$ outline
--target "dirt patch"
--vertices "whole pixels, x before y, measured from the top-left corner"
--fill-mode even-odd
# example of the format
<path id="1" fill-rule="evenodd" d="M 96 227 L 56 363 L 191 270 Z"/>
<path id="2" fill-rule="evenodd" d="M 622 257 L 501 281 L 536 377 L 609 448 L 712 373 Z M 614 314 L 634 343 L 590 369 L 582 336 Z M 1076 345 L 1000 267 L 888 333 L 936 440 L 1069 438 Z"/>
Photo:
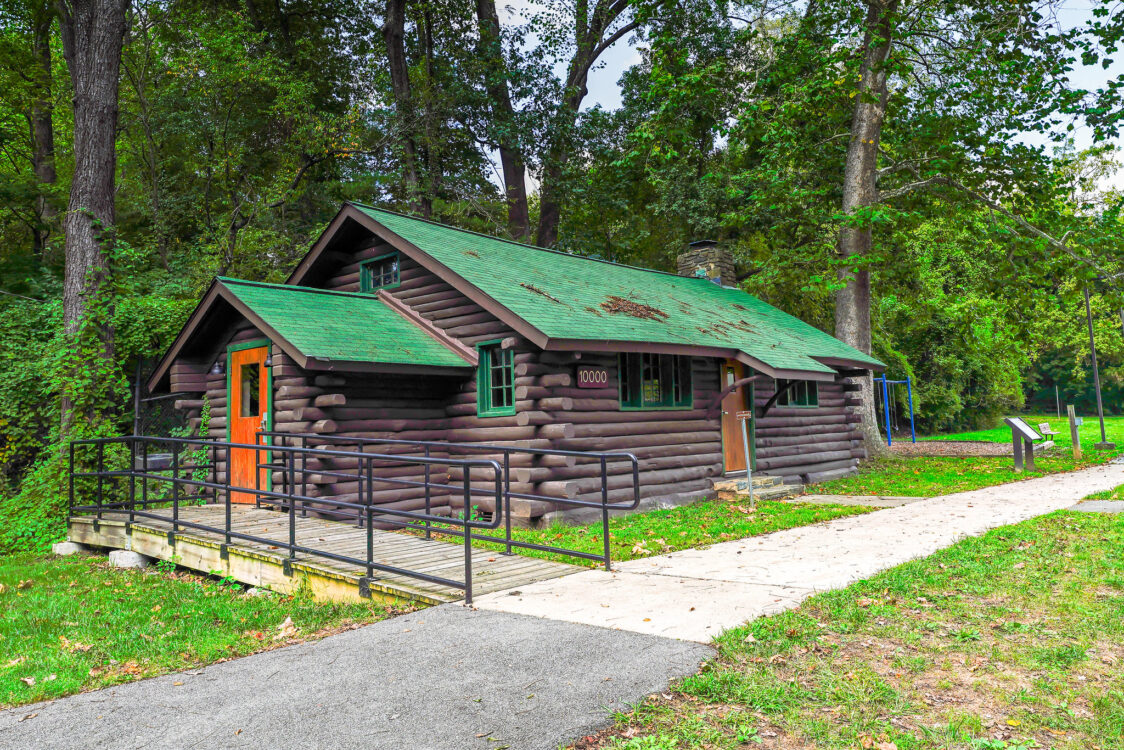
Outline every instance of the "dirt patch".
<path id="1" fill-rule="evenodd" d="M 890 446 L 890 450 L 894 455 L 915 456 L 966 456 L 979 457 L 1012 455 L 1012 444 L 981 441 L 921 441 L 914 443 L 905 440 L 900 442 L 895 442 Z"/>
<path id="2" fill-rule="evenodd" d="M 599 305 L 602 309 L 611 314 L 623 314 L 642 319 L 664 322 L 669 316 L 667 313 L 655 307 L 623 298 L 615 295 L 610 295 Z"/>

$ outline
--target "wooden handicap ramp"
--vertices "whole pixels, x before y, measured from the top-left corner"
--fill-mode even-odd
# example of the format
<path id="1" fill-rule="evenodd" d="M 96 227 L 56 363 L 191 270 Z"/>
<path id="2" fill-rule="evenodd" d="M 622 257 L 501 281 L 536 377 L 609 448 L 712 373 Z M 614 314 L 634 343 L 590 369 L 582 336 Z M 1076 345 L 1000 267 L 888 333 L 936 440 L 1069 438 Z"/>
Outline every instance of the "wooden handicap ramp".
<path id="1" fill-rule="evenodd" d="M 111 549 L 127 549 L 204 573 L 222 573 L 243 583 L 291 594 L 306 585 L 315 598 L 336 601 L 355 601 L 370 597 L 391 602 L 443 603 L 465 599 L 463 589 L 397 573 L 375 571 L 373 580 L 365 581 L 364 566 L 301 552 L 290 562 L 286 545 L 289 538 L 289 514 L 239 503 L 231 506 L 231 531 L 279 542 L 272 544 L 236 538 L 224 546 L 225 505 L 181 506 L 178 521 L 208 526 L 204 529 L 181 526 L 173 533 L 171 508 L 146 511 L 162 517 L 136 517 L 130 524 L 127 511 L 103 511 L 100 519 L 90 514 L 69 518 L 69 540 Z M 373 562 L 463 583 L 465 576 L 465 552 L 463 542 L 372 529 Z M 503 554 L 499 547 L 474 545 L 472 552 L 472 593 L 478 596 L 565 575 L 584 568 L 537 558 Z M 368 530 L 349 523 L 297 515 L 294 520 L 296 545 L 356 559 L 366 560 Z"/>

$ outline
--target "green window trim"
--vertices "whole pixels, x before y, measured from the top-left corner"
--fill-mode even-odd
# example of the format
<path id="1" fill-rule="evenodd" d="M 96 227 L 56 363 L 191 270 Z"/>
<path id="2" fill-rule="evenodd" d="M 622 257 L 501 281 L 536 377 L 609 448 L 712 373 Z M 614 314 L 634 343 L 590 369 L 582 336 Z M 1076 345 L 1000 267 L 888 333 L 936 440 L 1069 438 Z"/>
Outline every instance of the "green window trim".
<path id="1" fill-rule="evenodd" d="M 625 411 L 685 410 L 693 407 L 693 387 L 692 360 L 690 356 L 644 353 L 618 354 L 619 409 Z"/>
<path id="2" fill-rule="evenodd" d="M 819 406 L 818 381 L 797 380 L 792 387 L 776 399 L 775 406 L 779 407 L 800 408 L 815 408 Z M 784 379 L 776 379 L 774 393 L 778 392 L 792 381 Z"/>
<path id="3" fill-rule="evenodd" d="M 360 291 L 366 293 L 373 293 L 382 290 L 389 290 L 401 286 L 400 254 L 395 251 L 369 259 L 360 263 Z"/>
<path id="4" fill-rule="evenodd" d="M 481 417 L 511 416 L 516 414 L 514 395 L 514 372 L 513 349 L 503 349 L 499 340 L 477 343 L 479 359 L 477 374 L 477 414 Z"/>

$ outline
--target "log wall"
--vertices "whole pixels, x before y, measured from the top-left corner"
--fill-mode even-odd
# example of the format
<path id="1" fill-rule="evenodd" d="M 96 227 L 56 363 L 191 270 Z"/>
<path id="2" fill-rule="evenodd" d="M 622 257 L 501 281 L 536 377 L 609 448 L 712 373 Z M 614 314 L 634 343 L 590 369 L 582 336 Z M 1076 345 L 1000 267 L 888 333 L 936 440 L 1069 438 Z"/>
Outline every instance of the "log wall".
<path id="1" fill-rule="evenodd" d="M 514 351 L 516 415 L 478 418 L 475 375 L 464 377 L 311 372 L 300 369 L 276 345 L 273 349 L 273 429 L 290 434 L 447 441 L 454 457 L 484 457 L 502 461 L 502 455 L 455 449 L 456 444 L 479 443 L 517 448 L 550 448 L 581 451 L 627 451 L 639 458 L 641 491 L 646 506 L 709 495 L 723 471 L 721 426 L 717 410 L 711 409 L 720 392 L 720 360 L 698 357 L 692 360 L 694 402 L 691 408 L 648 411 L 620 410 L 616 354 L 542 351 L 444 281 L 402 255 L 400 287 L 387 291 L 451 336 L 468 345 L 495 340 Z M 853 470 L 863 456 L 856 386 L 839 377 L 835 382 L 819 384 L 819 406 L 774 408 L 758 421 L 756 437 L 757 471 L 803 482 Z M 514 500 L 515 515 L 529 520 L 566 509 L 565 500 L 600 501 L 599 462 L 578 459 L 513 455 L 510 463 L 512 491 L 543 496 L 545 500 Z M 226 377 L 209 375 L 209 366 L 230 344 L 263 336 L 247 321 L 233 323 L 205 365 L 186 362 L 173 365 L 173 383 L 203 391 L 211 404 L 210 436 L 226 438 Z M 326 458 L 313 464 L 325 473 L 307 478 L 304 491 L 310 496 L 355 501 L 367 496 L 356 479 L 330 476 L 330 472 L 355 473 L 358 460 Z M 376 240 L 360 246 L 324 283 L 325 288 L 353 292 L 359 289 L 359 263 L 389 251 L 386 244 Z M 375 483 L 373 501 L 389 507 L 415 510 L 424 507 L 424 489 Z M 630 464 L 610 463 L 609 500 L 625 502 L 632 498 Z M 605 389 L 577 389 L 574 374 L 579 364 L 605 367 L 611 376 Z M 388 461 L 378 467 L 378 475 L 419 481 L 424 477 L 418 467 Z M 463 505 L 459 492 L 435 491 L 430 495 L 435 512 L 453 512 Z M 759 408 L 772 396 L 773 379 L 762 376 L 755 383 Z M 431 480 L 458 484 L 464 477 L 457 467 L 432 472 Z M 197 421 L 199 400 L 185 400 L 184 406 Z M 489 472 L 476 472 L 473 479 L 491 479 Z M 421 449 L 384 448 L 383 453 Z M 220 481 L 225 475 L 225 461 L 219 468 Z M 491 503 L 477 501 L 487 511 Z M 327 504 L 320 511 L 333 515 Z"/>

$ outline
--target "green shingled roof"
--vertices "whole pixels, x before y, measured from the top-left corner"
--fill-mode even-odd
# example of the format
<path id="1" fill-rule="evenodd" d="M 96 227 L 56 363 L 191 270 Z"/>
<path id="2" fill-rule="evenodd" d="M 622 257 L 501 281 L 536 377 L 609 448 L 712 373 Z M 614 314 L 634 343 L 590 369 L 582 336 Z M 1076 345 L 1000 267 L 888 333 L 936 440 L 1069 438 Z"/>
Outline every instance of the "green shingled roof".
<path id="1" fill-rule="evenodd" d="M 294 348 L 306 357 L 351 362 L 402 364 L 450 367 L 471 367 L 466 361 L 372 295 L 335 292 L 304 287 L 251 282 L 219 277 L 218 282 Z"/>
<path id="2" fill-rule="evenodd" d="M 490 237 L 354 203 L 356 208 L 428 254 L 550 338 L 675 344 L 737 349 L 775 369 L 826 372 L 834 371 L 814 358 L 836 358 L 882 368 L 882 363 L 808 324 L 740 290 L 722 287 L 704 279 L 690 278 L 595 260 Z"/>

